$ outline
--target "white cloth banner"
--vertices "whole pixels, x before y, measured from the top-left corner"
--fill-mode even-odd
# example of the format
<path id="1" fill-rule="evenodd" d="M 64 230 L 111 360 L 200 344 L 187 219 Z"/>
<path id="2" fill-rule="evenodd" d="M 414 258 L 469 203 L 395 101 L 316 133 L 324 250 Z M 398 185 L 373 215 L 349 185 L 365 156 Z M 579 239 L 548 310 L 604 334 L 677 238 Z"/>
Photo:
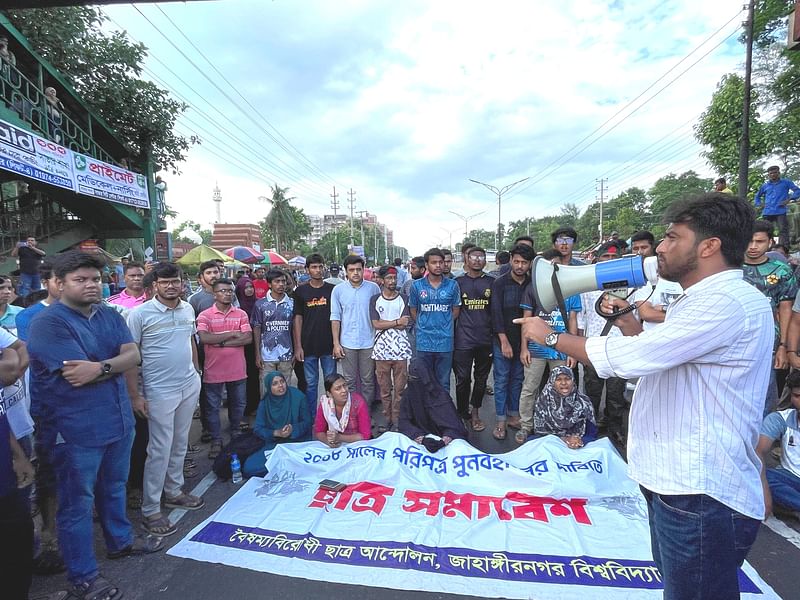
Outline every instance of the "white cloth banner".
<path id="1" fill-rule="evenodd" d="M 433 455 L 401 434 L 387 433 L 376 440 L 331 449 L 318 442 L 279 445 L 268 458 L 268 477 L 251 479 L 214 514 L 168 552 L 172 555 L 308 579 L 393 588 L 494 597 L 607 599 L 613 591 L 627 598 L 661 598 L 663 586 L 651 555 L 646 505 L 637 485 L 625 475 L 625 464 L 607 440 L 599 440 L 579 450 L 570 450 L 556 437 L 541 438 L 504 455 L 488 455 L 459 439 Z M 747 563 L 739 574 L 743 598 L 778 598 Z M 339 492 L 318 487 L 323 478 L 348 484 Z"/>

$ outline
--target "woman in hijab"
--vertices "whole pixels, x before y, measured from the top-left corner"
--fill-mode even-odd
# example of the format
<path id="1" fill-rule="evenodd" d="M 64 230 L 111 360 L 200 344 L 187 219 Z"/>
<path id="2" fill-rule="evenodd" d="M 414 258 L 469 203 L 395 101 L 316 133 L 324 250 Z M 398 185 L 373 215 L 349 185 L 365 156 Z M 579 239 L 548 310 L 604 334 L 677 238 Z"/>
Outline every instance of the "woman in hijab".
<path id="1" fill-rule="evenodd" d="M 244 414 L 249 416 L 255 414 L 260 401 L 260 373 L 255 361 L 256 346 L 252 343 L 244 346 L 245 357 L 247 372 L 246 395 L 247 400 Z M 235 292 L 241 309 L 245 311 L 249 319 L 251 318 L 253 309 L 257 300 L 252 280 L 246 276 L 242 276 L 236 283 Z M 243 422 L 243 426 L 246 426 L 246 422 Z"/>
<path id="2" fill-rule="evenodd" d="M 363 397 L 355 392 L 350 392 L 343 376 L 337 372 L 324 377 L 325 394 L 320 397 L 317 409 L 314 427 L 314 434 L 316 439 L 331 447 L 337 447 L 344 443 L 371 439 L 371 423 L 369 409 Z"/>
<path id="3" fill-rule="evenodd" d="M 572 370 L 565 366 L 559 366 L 552 369 L 547 383 L 539 394 L 534 407 L 534 438 L 546 435 L 555 435 L 562 439 L 569 448 L 577 449 L 596 438 L 596 428 L 593 407 L 590 399 L 577 390 Z"/>
<path id="4" fill-rule="evenodd" d="M 277 370 L 267 374 L 264 379 L 265 394 L 258 407 L 254 433 L 265 442 L 264 446 L 248 458 L 243 465 L 243 472 L 247 477 L 266 475 L 264 452 L 273 449 L 278 443 L 308 440 L 311 424 L 308 405 L 303 394 L 296 388 L 288 386 L 283 376 Z"/>
<path id="5" fill-rule="evenodd" d="M 449 393 L 438 383 L 427 364 L 419 359 L 412 359 L 407 387 L 402 395 L 398 431 L 424 445 L 430 452 L 435 452 L 455 439 L 467 439 L 468 435 L 465 427 L 457 412 Z M 426 437 L 430 434 L 439 438 Z"/>

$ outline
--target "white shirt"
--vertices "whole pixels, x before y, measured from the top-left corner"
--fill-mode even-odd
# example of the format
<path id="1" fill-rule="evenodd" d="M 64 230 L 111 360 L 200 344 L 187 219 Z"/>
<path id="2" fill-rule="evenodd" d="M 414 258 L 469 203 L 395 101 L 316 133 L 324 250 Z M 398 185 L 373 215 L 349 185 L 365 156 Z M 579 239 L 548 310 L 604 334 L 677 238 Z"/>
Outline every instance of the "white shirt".
<path id="1" fill-rule="evenodd" d="M 761 464 L 755 452 L 769 377 L 774 330 L 772 311 L 767 297 L 742 280 L 742 270 L 732 269 L 708 277 L 685 290 L 685 294 L 669 304 L 664 325 L 631 337 L 593 338 L 586 342 L 587 354 L 600 377 L 640 378 L 631 407 L 628 452 L 630 477 L 652 492 L 669 495 L 706 494 L 746 516 L 763 520 L 764 502 L 760 474 Z"/>
<path id="2" fill-rule="evenodd" d="M 608 321 L 603 317 L 599 315 L 595 309 L 595 305 L 599 297 L 607 292 L 604 291 L 589 291 L 581 294 L 581 310 L 577 316 L 577 328 L 583 330 L 586 337 L 600 336 Z M 612 326 L 607 335 L 610 336 L 621 336 L 622 334 L 618 327 Z"/>
<path id="3" fill-rule="evenodd" d="M 638 289 L 633 296 L 632 300 L 637 303 L 647 301 L 654 307 L 666 307 L 673 301 L 683 294 L 683 290 L 679 283 L 666 280 L 659 277 L 658 281 L 656 286 L 646 285 Z M 662 323 L 643 321 L 642 326 L 644 331 L 662 324 Z"/>

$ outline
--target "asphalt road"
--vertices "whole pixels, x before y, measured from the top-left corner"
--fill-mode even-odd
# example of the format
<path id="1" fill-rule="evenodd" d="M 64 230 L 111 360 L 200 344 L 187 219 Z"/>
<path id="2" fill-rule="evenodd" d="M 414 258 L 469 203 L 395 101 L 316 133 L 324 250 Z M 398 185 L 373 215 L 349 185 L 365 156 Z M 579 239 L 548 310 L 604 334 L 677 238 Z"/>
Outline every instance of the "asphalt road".
<path id="1" fill-rule="evenodd" d="M 162 553 L 142 557 L 132 557 L 117 561 L 101 560 L 101 570 L 106 577 L 121 586 L 127 600 L 215 600 L 219 598 L 259 598 L 264 597 L 342 600 L 379 597 L 383 600 L 466 598 L 462 596 L 377 588 L 305 580 L 173 557 Z M 774 527 L 784 530 L 781 536 L 764 524 L 747 559 L 763 578 L 784 599 L 800 598 L 800 522 L 791 520 L 785 522 L 774 520 Z M 205 507 L 198 511 L 185 513 L 178 523 L 178 533 L 166 539 L 168 548 L 178 543 L 189 531 L 219 508 L 239 488 L 230 482 L 215 480 L 204 493 Z M 493 420 L 493 396 L 487 396 L 480 414 L 488 427 L 482 433 L 470 433 L 472 444 L 486 452 L 495 453 L 506 452 L 516 447 L 512 434 L 503 441 L 497 441 L 491 435 Z M 47 577 L 35 577 L 31 598 L 37 599 L 68 588 L 63 574 Z M 191 490 L 200 483 L 210 471 L 210 462 L 206 456 L 208 445 L 201 445 L 203 451 L 194 457 L 199 464 L 198 475 L 187 480 L 186 489 Z M 105 552 L 98 526 L 96 538 L 97 556 L 103 557 Z M 199 422 L 194 420 L 191 440 L 199 439 Z M 138 511 L 130 511 L 129 515 L 135 526 L 141 521 Z M 378 410 L 373 410 L 375 425 L 383 422 Z M 786 539 L 793 536 L 794 544 Z"/>

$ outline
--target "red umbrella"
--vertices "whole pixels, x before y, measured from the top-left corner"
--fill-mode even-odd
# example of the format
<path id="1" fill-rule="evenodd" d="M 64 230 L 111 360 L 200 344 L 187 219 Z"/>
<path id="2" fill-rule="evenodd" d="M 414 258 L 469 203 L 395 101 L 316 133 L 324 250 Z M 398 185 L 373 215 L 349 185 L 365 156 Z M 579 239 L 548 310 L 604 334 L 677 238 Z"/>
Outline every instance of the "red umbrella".
<path id="1" fill-rule="evenodd" d="M 235 260 L 248 264 L 260 263 L 265 260 L 265 255 L 250 247 L 242 246 L 235 246 L 224 251 L 224 253 Z"/>
<path id="2" fill-rule="evenodd" d="M 288 264 L 288 261 L 281 255 L 274 251 L 268 251 L 264 253 L 263 263 L 273 265 L 284 264 Z"/>

